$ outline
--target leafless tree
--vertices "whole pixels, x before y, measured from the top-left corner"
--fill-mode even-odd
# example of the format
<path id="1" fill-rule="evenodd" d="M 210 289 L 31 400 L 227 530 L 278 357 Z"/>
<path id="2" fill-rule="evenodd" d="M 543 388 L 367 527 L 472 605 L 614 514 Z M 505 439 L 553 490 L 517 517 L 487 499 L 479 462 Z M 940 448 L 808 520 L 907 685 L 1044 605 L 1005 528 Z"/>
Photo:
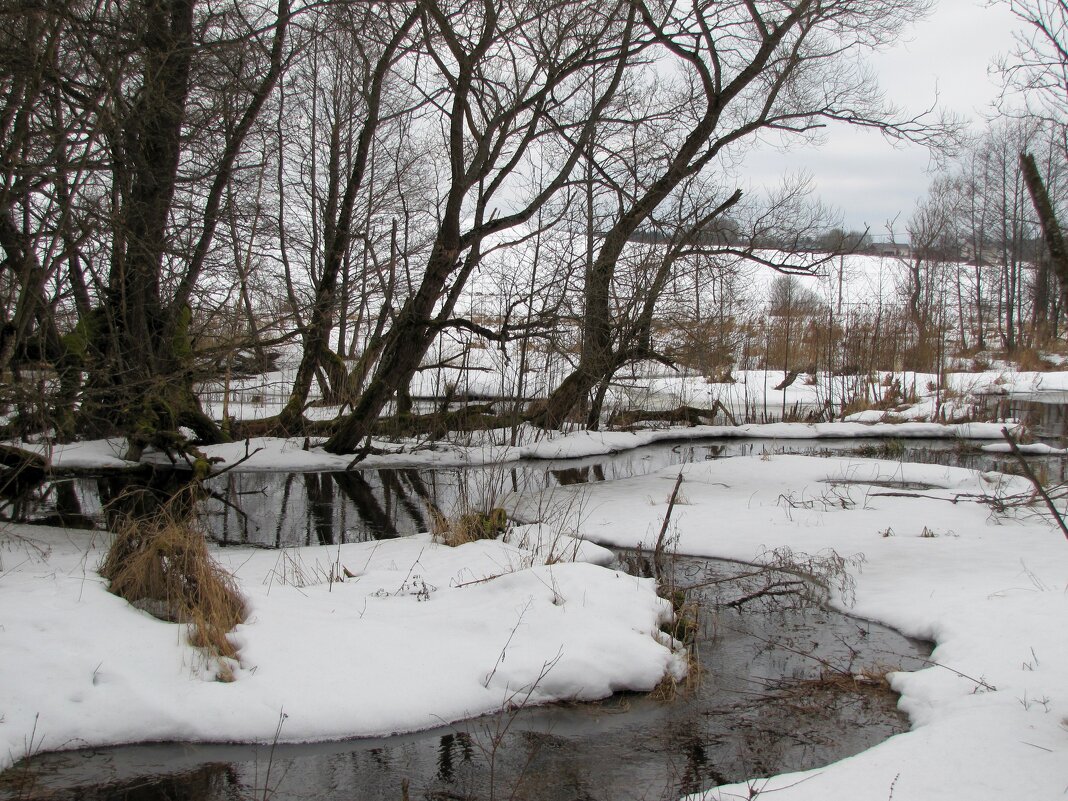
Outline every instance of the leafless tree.
<path id="1" fill-rule="evenodd" d="M 454 317 L 453 312 L 470 275 L 478 266 L 486 239 L 526 224 L 570 179 L 633 56 L 636 11 L 632 5 L 568 1 L 539 3 L 444 3 L 428 0 L 420 4 L 420 36 L 426 53 L 412 77 L 431 102 L 428 123 L 442 132 L 434 151 L 449 167 L 439 202 L 437 232 L 417 287 L 401 304 L 383 340 L 375 372 L 326 446 L 331 452 L 351 452 L 360 446 L 387 403 L 408 385 L 433 339 L 445 328 L 473 328 L 471 321 Z M 544 149 L 558 153 L 553 173 L 531 191 L 523 192 L 521 167 L 529 154 Z M 609 76 L 591 92 L 588 88 L 597 67 Z M 509 203 L 503 196 L 509 192 L 517 194 Z"/>
<path id="2" fill-rule="evenodd" d="M 51 265 L 63 268 L 75 288 L 72 306 L 79 315 L 73 335 L 56 342 L 51 323 L 42 325 L 54 363 L 73 362 L 89 376 L 79 412 L 90 429 L 125 432 L 134 459 L 148 442 L 173 443 L 179 426 L 189 426 L 208 442 L 220 438 L 219 427 L 202 412 L 192 389 L 190 328 L 193 301 L 213 260 L 213 246 L 229 184 L 241 165 L 247 138 L 283 70 L 287 55 L 286 35 L 292 15 L 288 0 L 269 7 L 252 4 L 202 4 L 192 0 L 151 0 L 137 6 L 72 2 L 46 5 L 14 4 L 4 10 L 2 21 L 20 34 L 37 29 L 29 73 L 13 60 L 4 64 L 5 118 L 2 129 L 6 182 L 0 203 L 6 263 L 19 263 L 23 298 L 15 314 L 42 322 L 42 277 L 61 280 Z M 51 146 L 29 162 L 24 156 L 50 140 Z"/>
<path id="3" fill-rule="evenodd" d="M 1014 34 L 1015 45 L 1010 54 L 999 60 L 998 67 L 1012 95 L 1006 95 L 1005 100 L 1010 101 L 1015 97 L 1022 97 L 1029 114 L 1063 123 L 1067 121 L 1065 112 L 1068 108 L 1068 3 L 1063 0 L 1009 0 L 1008 7 L 1022 24 L 1022 29 Z"/>
<path id="4" fill-rule="evenodd" d="M 612 286 L 616 265 L 628 242 L 682 182 L 718 166 L 723 173 L 738 149 L 762 134 L 801 136 L 834 120 L 876 127 L 898 136 L 929 137 L 931 130 L 887 107 L 854 57 L 861 50 L 889 42 L 898 26 L 922 11 L 921 3 L 819 3 L 803 0 L 790 4 L 750 2 L 702 2 L 683 8 L 671 4 L 641 3 L 641 21 L 657 46 L 648 56 L 661 76 L 670 75 L 655 91 L 661 103 L 650 118 L 642 108 L 623 120 L 621 137 L 642 139 L 646 157 L 638 164 L 624 164 L 629 190 L 602 239 L 585 277 L 582 352 L 578 366 L 556 389 L 537 418 L 541 425 L 557 427 L 619 368 L 621 354 L 614 345 L 611 308 Z M 725 191 L 723 212 L 729 207 L 730 191 Z"/>

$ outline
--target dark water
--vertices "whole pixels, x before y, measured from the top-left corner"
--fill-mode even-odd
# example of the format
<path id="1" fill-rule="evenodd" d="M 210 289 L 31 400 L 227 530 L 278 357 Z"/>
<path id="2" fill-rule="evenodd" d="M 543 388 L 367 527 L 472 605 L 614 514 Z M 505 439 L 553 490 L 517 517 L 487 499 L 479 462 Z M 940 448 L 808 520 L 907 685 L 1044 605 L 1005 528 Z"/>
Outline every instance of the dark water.
<path id="1" fill-rule="evenodd" d="M 999 417 L 1018 419 L 1036 440 L 1057 447 L 1062 448 L 1068 445 L 1068 391 L 1035 391 L 1033 392 L 1016 392 L 1001 396 L 993 396 L 987 403 L 988 408 L 995 403 Z"/>
<path id="2" fill-rule="evenodd" d="M 458 508 L 492 508 L 508 493 L 536 492 L 557 485 L 614 480 L 643 475 L 667 466 L 709 459 L 755 456 L 764 453 L 794 453 L 835 456 L 854 455 L 1012 472 L 1014 465 L 1005 456 L 983 453 L 971 444 L 945 440 L 767 440 L 703 441 L 653 445 L 613 455 L 574 460 L 520 462 L 473 468 L 437 469 L 392 469 L 297 473 L 229 473 L 207 482 L 213 496 L 200 502 L 198 510 L 210 536 L 224 544 L 272 547 L 350 542 L 406 535 L 429 530 L 432 507 L 448 515 Z M 20 490 L 0 500 L 0 519 L 72 526 L 102 526 L 104 505 L 145 481 L 144 477 L 110 476 L 59 479 Z M 1065 482 L 1067 460 L 1061 457 L 1039 457 L 1032 462 L 1050 481 Z M 186 478 L 179 473 L 154 476 L 161 493 L 177 491 Z"/>
<path id="3" fill-rule="evenodd" d="M 581 799 L 663 799 L 750 777 L 816 767 L 858 752 L 908 727 L 895 708 L 895 697 L 881 686 L 854 682 L 852 673 L 921 668 L 929 649 L 888 629 L 821 608 L 816 589 L 799 587 L 793 575 L 775 572 L 746 576 L 752 568 L 725 562 L 680 557 L 670 568 L 673 585 L 690 588 L 689 603 L 697 606 L 696 681 L 662 697 L 619 695 L 600 703 L 528 709 L 407 736 L 294 746 L 159 744 L 43 755 L 9 774 L 1 798 L 113 800 L 136 799 L 341 799 L 534 799 L 550 801 Z M 759 598 L 734 608 L 730 603 L 786 581 L 798 589 L 797 594 Z M 637 562 L 635 555 L 623 553 L 623 561 Z"/>

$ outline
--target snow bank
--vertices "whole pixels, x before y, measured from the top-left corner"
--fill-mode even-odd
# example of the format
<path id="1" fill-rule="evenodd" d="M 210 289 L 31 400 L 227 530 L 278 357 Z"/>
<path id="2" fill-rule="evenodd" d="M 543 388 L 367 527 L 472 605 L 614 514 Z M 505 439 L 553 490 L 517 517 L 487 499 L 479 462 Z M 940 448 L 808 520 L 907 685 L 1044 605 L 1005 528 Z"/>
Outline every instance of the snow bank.
<path id="1" fill-rule="evenodd" d="M 856 587 L 831 582 L 835 605 L 937 643 L 931 668 L 914 673 L 895 673 L 892 679 L 913 729 L 865 752 L 822 769 L 723 787 L 695 797 L 710 801 L 771 796 L 780 801 L 887 801 L 929 801 L 933 799 L 1063 798 L 1068 786 L 1068 585 L 1068 541 L 1031 508 L 996 516 L 990 501 L 1030 491 L 1022 479 L 939 466 L 783 455 L 729 458 L 685 466 L 681 503 L 673 510 L 672 527 L 678 551 L 760 562 L 770 549 L 788 548 L 798 554 L 863 557 L 863 564 L 847 571 Z M 596 541 L 624 546 L 655 541 L 679 467 L 640 478 L 553 489 L 554 500 L 567 504 L 570 493 L 582 493 L 585 535 Z M 885 665 L 894 665 L 894 654 L 886 654 Z"/>
<path id="2" fill-rule="evenodd" d="M 156 620 L 109 593 L 95 570 L 103 552 L 102 534 L 19 527 L 0 532 L 0 608 L 6 610 L 0 630 L 0 769 L 30 752 L 154 740 L 221 741 L 271 741 L 282 715 L 281 741 L 337 739 L 417 730 L 496 710 L 511 702 L 601 698 L 621 689 L 650 690 L 667 672 L 680 673 L 682 662 L 663 644 L 657 627 L 671 613 L 650 582 L 582 562 L 543 564 L 551 550 L 547 538 L 534 537 L 531 549 L 486 540 L 448 549 L 427 537 L 279 551 L 216 549 L 215 556 L 234 573 L 252 611 L 232 637 L 241 649 L 233 683 L 215 681 L 217 664 L 186 643 L 185 626 Z M 553 557 L 603 558 L 603 551 L 589 544 L 571 548 L 558 541 Z M 330 584 L 330 572 L 356 576 Z"/>

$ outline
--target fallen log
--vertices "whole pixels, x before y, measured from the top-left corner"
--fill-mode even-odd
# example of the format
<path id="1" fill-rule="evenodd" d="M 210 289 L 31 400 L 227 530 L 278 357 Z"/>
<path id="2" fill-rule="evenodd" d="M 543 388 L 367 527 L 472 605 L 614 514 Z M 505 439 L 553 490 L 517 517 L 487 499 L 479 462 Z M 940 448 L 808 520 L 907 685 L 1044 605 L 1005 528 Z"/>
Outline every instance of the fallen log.
<path id="1" fill-rule="evenodd" d="M 726 408 L 719 401 L 715 401 L 711 409 L 704 409 L 684 405 L 668 410 L 628 410 L 618 411 L 612 414 L 609 419 L 609 425 L 613 427 L 625 428 L 644 421 L 655 422 L 681 423 L 691 426 L 712 424 L 717 414 L 721 412 L 730 423 L 736 425 L 734 418 Z"/>

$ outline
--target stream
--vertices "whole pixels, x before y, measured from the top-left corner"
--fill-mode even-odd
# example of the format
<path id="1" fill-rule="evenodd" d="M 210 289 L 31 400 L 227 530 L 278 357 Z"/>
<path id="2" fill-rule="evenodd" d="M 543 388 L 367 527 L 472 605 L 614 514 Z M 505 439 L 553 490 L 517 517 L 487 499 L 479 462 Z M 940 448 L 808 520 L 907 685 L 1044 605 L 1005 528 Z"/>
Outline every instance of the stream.
<path id="1" fill-rule="evenodd" d="M 907 721 L 896 709 L 896 697 L 882 682 L 858 683 L 849 675 L 856 670 L 913 670 L 924 666 L 930 648 L 884 627 L 823 608 L 810 592 L 757 599 L 736 608 L 726 605 L 784 577 L 774 572 L 739 579 L 751 569 L 731 562 L 681 557 L 671 566 L 673 582 L 680 587 L 704 586 L 690 592 L 690 602 L 699 606 L 695 679 L 688 685 L 658 695 L 620 694 L 602 702 L 523 709 L 410 735 L 303 745 L 258 746 L 195 744 L 140 745 L 39 755 L 22 767 L 24 784 L 1 798 L 99 801 L 269 799 L 281 801 L 304 799 L 535 799 L 549 801 L 584 799 L 665 799 L 749 777 L 817 767 L 865 749 L 907 728 Z M 642 560 L 639 554 L 620 552 L 622 567 L 634 570 Z"/>
<path id="2" fill-rule="evenodd" d="M 620 694 L 599 703 L 522 709 L 409 735 L 304 745 L 150 744 L 39 755 L 0 777 L 0 799 L 83 799 L 87 801 L 139 801 L 143 799 L 411 799 L 664 799 L 747 778 L 818 767 L 868 748 L 909 727 L 882 677 L 887 670 L 914 670 L 926 666 L 929 647 L 885 627 L 824 608 L 821 588 L 795 581 L 798 577 L 718 560 L 678 556 L 670 566 L 669 585 L 689 590 L 687 601 L 698 609 L 693 679 L 685 686 L 652 695 Z M 210 536 L 223 545 L 268 547 L 360 541 L 425 531 L 429 504 L 448 510 L 464 504 L 487 505 L 508 492 L 533 492 L 556 485 L 612 480 L 647 473 L 671 465 L 716 458 L 751 458 L 778 452 L 875 456 L 1005 470 L 1003 458 L 945 441 L 731 441 L 655 445 L 606 457 L 556 462 L 531 462 L 463 469 L 351 471 L 347 473 L 229 473 L 211 481 L 215 497 L 203 501 L 200 513 Z M 31 520 L 99 525 L 104 503 L 124 489 L 121 476 L 57 479 L 5 509 L 5 515 Z M 640 552 L 619 551 L 620 569 L 647 574 L 649 565 Z M 785 580 L 798 587 L 787 596 L 760 596 L 760 588 Z M 1064 459 L 1046 459 L 1042 468 L 1063 480 Z M 855 681 L 858 671 L 872 675 L 870 680 Z"/>
<path id="3" fill-rule="evenodd" d="M 564 460 L 527 461 L 462 468 L 397 468 L 326 472 L 230 472 L 206 482 L 214 497 L 199 502 L 198 513 L 209 537 L 224 545 L 248 545 L 273 548 L 317 544 L 334 544 L 403 536 L 429 530 L 431 506 L 450 516 L 458 509 L 493 508 L 506 494 L 536 493 L 555 486 L 615 480 L 643 475 L 671 466 L 713 459 L 788 453 L 822 456 L 857 456 L 949 465 L 989 471 L 1015 472 L 1015 466 L 1007 455 L 984 453 L 965 441 L 939 440 L 728 439 L 655 444 L 610 455 Z M 32 522 L 78 528 L 103 527 L 103 507 L 131 488 L 142 488 L 146 478 L 112 474 L 96 476 L 60 477 L 0 499 L 0 521 Z M 1057 483 L 1068 480 L 1068 458 L 1036 457 L 1032 462 L 1043 478 Z M 182 471 L 162 471 L 148 481 L 159 494 L 173 493 L 186 482 Z"/>

